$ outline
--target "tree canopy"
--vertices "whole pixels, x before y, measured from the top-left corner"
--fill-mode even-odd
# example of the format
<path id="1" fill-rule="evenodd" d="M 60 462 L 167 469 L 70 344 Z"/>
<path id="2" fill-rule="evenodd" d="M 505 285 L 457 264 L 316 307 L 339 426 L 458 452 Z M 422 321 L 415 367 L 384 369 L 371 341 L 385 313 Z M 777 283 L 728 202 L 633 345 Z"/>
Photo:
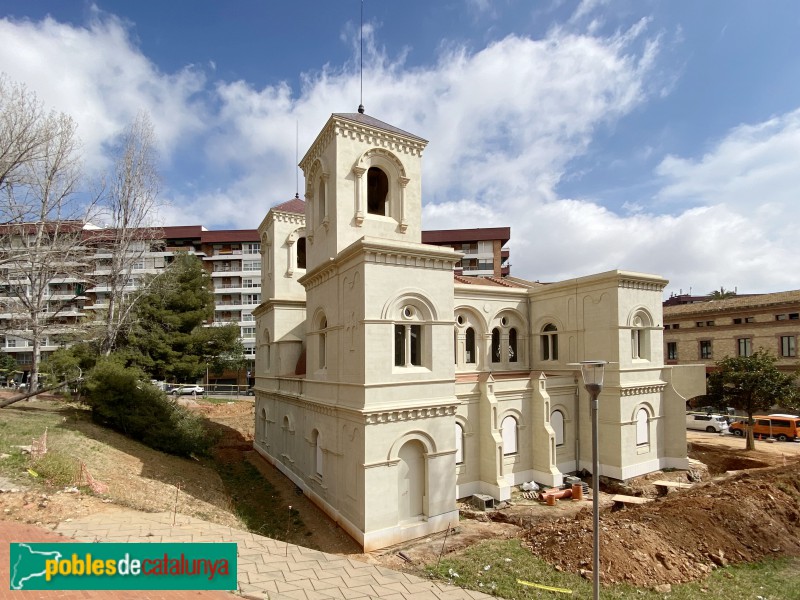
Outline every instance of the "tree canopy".
<path id="1" fill-rule="evenodd" d="M 157 277 L 147 289 L 147 293 L 140 300 L 135 311 L 136 318 L 125 340 L 125 351 L 129 363 L 149 373 L 153 378 L 182 383 L 198 380 L 205 372 L 206 366 L 215 358 L 235 350 L 240 330 L 234 325 L 223 327 L 203 327 L 204 323 L 212 319 L 214 305 L 210 276 L 196 256 L 188 254 L 178 254 L 165 272 Z"/>
<path id="2" fill-rule="evenodd" d="M 716 362 L 717 369 L 708 376 L 708 399 L 714 406 L 721 407 L 730 406 L 747 414 L 750 421 L 756 412 L 767 411 L 777 406 L 793 409 L 800 407 L 800 390 L 796 384 L 797 373 L 788 374 L 781 371 L 776 366 L 777 358 L 766 350 L 761 349 L 748 356 L 726 357 Z M 751 429 L 748 434 L 747 445 L 748 450 L 754 448 Z"/>
<path id="3" fill-rule="evenodd" d="M 737 295 L 736 291 L 731 290 L 727 290 L 721 286 L 719 290 L 714 290 L 706 295 L 711 299 L 716 300 L 725 299 L 733 297 Z"/>

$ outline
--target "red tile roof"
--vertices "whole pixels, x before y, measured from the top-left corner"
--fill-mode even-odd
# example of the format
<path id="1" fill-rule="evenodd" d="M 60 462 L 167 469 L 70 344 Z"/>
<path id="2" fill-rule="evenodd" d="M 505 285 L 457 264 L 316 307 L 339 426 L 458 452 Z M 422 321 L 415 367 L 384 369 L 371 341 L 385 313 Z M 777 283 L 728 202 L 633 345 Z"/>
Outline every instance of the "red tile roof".
<path id="1" fill-rule="evenodd" d="M 305 214 L 305 201 L 297 197 L 290 200 L 277 205 L 273 206 L 271 210 L 293 213 L 301 214 Z"/>
<path id="2" fill-rule="evenodd" d="M 510 281 L 506 278 L 502 278 L 489 276 L 469 276 L 454 274 L 454 279 L 456 283 L 471 285 L 478 285 L 509 288 L 524 289 L 531 286 L 523 285 L 514 281 Z"/>
<path id="3" fill-rule="evenodd" d="M 510 238 L 510 227 L 498 227 L 494 228 L 479 228 L 465 229 L 443 230 L 430 230 L 422 231 L 422 243 L 433 244 L 495 240 L 501 240 L 504 245 Z"/>
<path id="4" fill-rule="evenodd" d="M 258 242 L 260 238 L 257 229 L 245 229 L 241 230 L 219 230 L 203 232 L 201 239 L 201 243 L 216 243 L 239 242 Z"/>
<path id="5" fill-rule="evenodd" d="M 163 227 L 164 235 L 165 239 L 174 239 L 178 238 L 182 239 L 189 238 L 200 238 L 205 228 L 201 225 L 194 225 L 190 226 L 173 226 Z"/>

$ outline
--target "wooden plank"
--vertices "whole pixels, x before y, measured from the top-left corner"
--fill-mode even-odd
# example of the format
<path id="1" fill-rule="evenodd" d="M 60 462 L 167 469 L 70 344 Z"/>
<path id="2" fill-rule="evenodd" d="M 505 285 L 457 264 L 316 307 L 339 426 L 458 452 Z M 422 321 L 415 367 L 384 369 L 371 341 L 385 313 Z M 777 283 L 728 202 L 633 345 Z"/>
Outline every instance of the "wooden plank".
<path id="1" fill-rule="evenodd" d="M 630 496 L 618 494 L 611 497 L 612 501 L 621 503 L 626 504 L 644 504 L 652 501 L 652 499 L 648 498 Z"/>
<path id="2" fill-rule="evenodd" d="M 653 485 L 666 487 L 679 488 L 688 488 L 692 487 L 692 484 L 684 482 L 674 481 L 660 480 L 656 480 L 651 482 Z"/>

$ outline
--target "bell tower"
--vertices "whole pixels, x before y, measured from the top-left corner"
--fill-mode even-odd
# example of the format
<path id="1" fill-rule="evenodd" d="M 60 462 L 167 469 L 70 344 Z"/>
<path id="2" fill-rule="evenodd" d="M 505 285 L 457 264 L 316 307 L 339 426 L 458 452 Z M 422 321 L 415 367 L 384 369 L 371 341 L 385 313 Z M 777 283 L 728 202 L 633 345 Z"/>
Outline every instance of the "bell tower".
<path id="1" fill-rule="evenodd" d="M 300 163 L 306 182 L 306 224 L 308 244 L 308 271 L 332 259 L 358 239 L 372 237 L 393 241 L 421 243 L 421 158 L 428 141 L 362 113 L 342 113 L 332 115 Z"/>

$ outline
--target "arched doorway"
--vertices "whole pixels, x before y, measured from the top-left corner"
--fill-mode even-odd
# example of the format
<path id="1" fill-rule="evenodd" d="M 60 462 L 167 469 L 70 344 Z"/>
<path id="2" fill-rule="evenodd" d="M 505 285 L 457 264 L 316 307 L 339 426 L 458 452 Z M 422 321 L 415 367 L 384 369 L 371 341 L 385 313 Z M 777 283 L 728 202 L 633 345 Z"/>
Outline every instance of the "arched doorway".
<path id="1" fill-rule="evenodd" d="M 424 447 L 419 441 L 411 440 L 404 444 L 398 452 L 399 463 L 398 482 L 398 516 L 400 522 L 415 519 L 424 514 L 423 499 L 425 492 L 425 468 Z"/>

